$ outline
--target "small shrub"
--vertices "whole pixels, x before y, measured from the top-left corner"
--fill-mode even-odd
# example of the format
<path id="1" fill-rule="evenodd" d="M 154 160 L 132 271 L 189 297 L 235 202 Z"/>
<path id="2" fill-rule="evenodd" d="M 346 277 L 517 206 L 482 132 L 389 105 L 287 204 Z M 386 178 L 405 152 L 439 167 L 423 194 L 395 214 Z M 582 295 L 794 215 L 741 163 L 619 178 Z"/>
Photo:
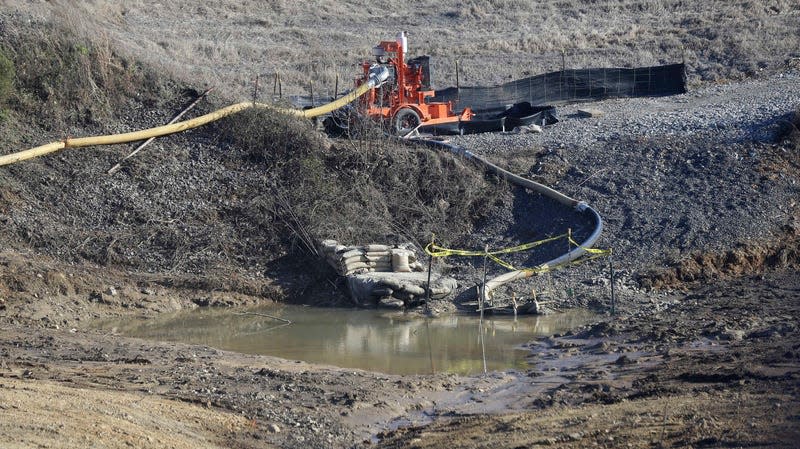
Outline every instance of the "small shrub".
<path id="1" fill-rule="evenodd" d="M 269 213 L 262 206 L 260 214 L 263 218 L 257 225 L 261 232 L 284 236 L 284 250 L 298 238 L 305 242 L 330 238 L 353 244 L 381 241 L 391 243 L 395 240 L 425 241 L 433 231 L 441 241 L 454 239 L 471 230 L 475 221 L 483 217 L 502 191 L 499 186 L 488 181 L 479 169 L 454 156 L 428 149 L 405 146 L 380 137 L 342 139 L 332 143 L 313 129 L 308 121 L 280 114 L 270 110 L 249 110 L 221 122 L 219 131 L 237 155 L 263 166 L 269 207 Z"/>
<path id="2" fill-rule="evenodd" d="M 265 164 L 271 171 L 286 164 L 291 159 L 306 156 L 319 150 L 325 146 L 325 141 L 323 137 L 313 132 L 310 122 L 287 115 L 271 109 L 249 109 L 222 122 L 219 129 L 223 139 L 236 145 L 238 149 L 243 150 L 252 161 Z"/>
<path id="3" fill-rule="evenodd" d="M 110 43 L 99 36 L 80 39 L 72 30 L 53 28 L 53 24 L 46 24 L 33 21 L 29 24 L 6 28 L 6 33 L 0 35 L 0 47 L 5 49 L 4 54 L 7 64 L 0 57 L 0 102 L 5 92 L 8 107 L 24 115 L 32 116 L 44 129 L 62 131 L 69 127 L 107 123 L 133 97 L 141 101 L 150 98 L 158 98 L 161 93 L 161 84 L 138 65 L 116 54 L 110 47 Z M 12 91 L 3 88 L 4 79 L 15 76 Z"/>

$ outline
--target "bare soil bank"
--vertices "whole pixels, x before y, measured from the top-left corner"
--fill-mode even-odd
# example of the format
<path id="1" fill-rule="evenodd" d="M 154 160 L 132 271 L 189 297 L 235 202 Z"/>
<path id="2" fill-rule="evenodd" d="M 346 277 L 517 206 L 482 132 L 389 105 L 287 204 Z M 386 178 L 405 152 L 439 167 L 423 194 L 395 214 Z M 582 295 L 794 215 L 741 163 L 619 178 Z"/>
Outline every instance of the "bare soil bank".
<path id="1" fill-rule="evenodd" d="M 51 329 L 9 323 L 8 312 L 0 326 L 0 393 L 4 418 L 0 424 L 0 439 L 6 447 L 83 447 L 90 442 L 105 447 L 168 445 L 176 447 L 443 447 L 587 447 L 792 447 L 798 438 L 800 355 L 797 322 L 800 281 L 793 270 L 711 284 L 681 295 L 656 295 L 576 332 L 530 342 L 531 368 L 522 372 L 497 372 L 484 376 L 396 376 L 319 366 L 261 356 L 249 356 L 203 347 L 144 341 L 71 328 Z M 136 302 L 132 307 L 147 307 L 147 302 Z"/>
<path id="2" fill-rule="evenodd" d="M 289 230 L 277 237 L 262 231 L 273 211 L 265 186 L 264 161 L 235 146 L 216 129 L 163 139 L 113 178 L 102 174 L 130 149 L 109 148 L 72 151 L 0 170 L 0 444 L 4 447 L 154 447 L 589 447 L 794 447 L 798 441 L 800 354 L 798 335 L 798 145 L 780 130 L 800 103 L 797 71 L 787 67 L 785 46 L 795 48 L 798 7 L 792 1 L 762 3 L 705 2 L 701 10 L 673 15 L 668 50 L 688 41 L 693 81 L 757 77 L 739 82 L 702 84 L 685 96 L 655 99 L 611 100 L 595 105 L 605 116 L 578 120 L 571 105 L 562 109 L 563 121 L 539 135 L 480 135 L 459 139 L 471 150 L 590 203 L 604 215 L 607 228 L 600 246 L 613 247 L 617 257 L 617 313 L 572 334 L 531 341 L 531 369 L 484 376 L 392 376 L 226 352 L 212 348 L 137 340 L 89 331 L 86 323 L 97 317 L 145 315 L 202 306 L 239 306 L 283 298 L 318 287 L 317 298 L 334 295 L 325 275 L 309 271 Z M 269 15 L 259 5 L 216 2 L 192 12 L 166 3 L 133 2 L 120 7 L 102 4 L 12 7 L 23 12 L 0 22 L 6 38 L 44 32 L 30 12 L 73 21 L 94 14 L 87 28 L 99 30 L 106 47 L 42 39 L 41 55 L 70 54 L 49 64 L 81 75 L 71 78 L 37 78 L 29 65 L 23 94 L 13 100 L 1 130 L 4 152 L 70 135 L 130 130 L 162 123 L 191 93 L 115 52 L 158 62 L 175 58 L 167 67 L 178 78 L 212 81 L 234 79 L 231 96 L 248 95 L 253 64 L 287 48 L 284 60 L 305 60 L 309 44 L 328 41 L 348 42 L 347 63 L 364 55 L 349 43 L 357 38 L 364 49 L 395 33 L 385 24 L 365 34 L 347 29 L 336 39 L 306 32 L 320 27 L 283 2 L 271 2 Z M 447 38 L 427 43 L 436 57 L 464 52 L 475 56 L 473 68 L 490 59 L 504 70 L 464 73 L 480 82 L 494 82 L 491 73 L 521 75 L 530 68 L 521 56 L 559 50 L 510 35 L 528 32 L 532 17 L 542 14 L 578 33 L 600 14 L 606 22 L 594 39 L 615 44 L 610 61 L 672 62 L 674 54 L 655 52 L 664 33 L 648 26 L 680 8 L 683 2 L 606 2 L 595 10 L 579 2 L 533 10 L 527 2 L 490 2 L 501 15 L 476 2 L 463 9 L 446 7 L 415 24 L 421 42 L 438 33 Z M 447 238 L 461 247 L 510 246 L 571 225 L 572 215 L 522 191 L 492 192 L 492 180 L 470 175 L 467 164 L 418 151 L 386 161 L 408 167 L 418 160 L 435 169 L 424 176 L 456 176 L 490 191 L 480 210 L 492 212 L 460 221 Z M 574 292 L 554 299 L 608 311 L 609 271 L 596 265 L 555 275 L 551 281 Z M 359 142 L 335 142 L 354 156 L 334 168 L 352 178 L 384 161 L 365 157 Z M 439 192 L 436 202 L 399 205 L 446 223 L 448 201 L 459 192 Z M 367 23 L 376 13 L 361 4 L 352 15 L 334 8 L 334 3 L 322 5 L 334 22 Z M 479 48 L 461 48 L 464 33 L 473 28 L 491 34 Z M 474 280 L 474 265 L 454 263 L 447 268 L 465 284 Z M 638 27 L 612 30 L 620 11 L 642 18 Z M 302 89 L 314 64 L 291 69 L 290 82 Z M 422 242 L 432 229 L 401 227 L 393 231 Z M 177 18 L 192 34 L 159 38 Z M 97 82 L 117 87 L 119 97 L 107 98 Z M 274 30 L 262 42 L 251 39 L 268 27 Z M 586 61 L 592 61 L 595 45 L 585 43 Z M 573 42 L 577 35 L 566 33 L 555 41 Z M 209 29 L 211 43 L 196 39 Z M 358 202 L 337 209 L 362 210 Z M 265 256 L 263 247 L 281 248 Z"/>

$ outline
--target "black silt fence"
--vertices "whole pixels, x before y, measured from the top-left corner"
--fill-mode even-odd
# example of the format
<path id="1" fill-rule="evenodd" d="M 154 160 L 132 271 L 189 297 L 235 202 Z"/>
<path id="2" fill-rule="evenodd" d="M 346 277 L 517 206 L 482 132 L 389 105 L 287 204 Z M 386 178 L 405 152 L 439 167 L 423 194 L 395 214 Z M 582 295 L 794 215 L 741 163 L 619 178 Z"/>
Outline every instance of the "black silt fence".
<path id="1" fill-rule="evenodd" d="M 437 91 L 431 101 L 443 102 L 452 101 L 457 111 L 470 106 L 476 112 L 487 112 L 503 110 L 515 103 L 528 102 L 535 106 L 623 97 L 641 97 L 674 95 L 686 92 L 686 78 L 685 65 L 681 64 L 634 68 L 602 68 L 565 70 L 538 75 L 510 82 L 499 86 L 489 87 L 452 87 Z"/>

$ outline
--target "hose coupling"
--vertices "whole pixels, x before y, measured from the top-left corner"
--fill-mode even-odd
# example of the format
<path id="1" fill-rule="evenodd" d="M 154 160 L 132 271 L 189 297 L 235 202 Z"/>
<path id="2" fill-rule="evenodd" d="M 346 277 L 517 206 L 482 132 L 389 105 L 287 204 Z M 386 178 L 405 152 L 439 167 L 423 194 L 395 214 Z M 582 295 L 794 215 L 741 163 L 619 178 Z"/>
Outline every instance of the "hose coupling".
<path id="1" fill-rule="evenodd" d="M 368 82 L 374 87 L 378 87 L 388 80 L 390 74 L 387 67 L 376 64 L 370 67 L 368 75 Z"/>

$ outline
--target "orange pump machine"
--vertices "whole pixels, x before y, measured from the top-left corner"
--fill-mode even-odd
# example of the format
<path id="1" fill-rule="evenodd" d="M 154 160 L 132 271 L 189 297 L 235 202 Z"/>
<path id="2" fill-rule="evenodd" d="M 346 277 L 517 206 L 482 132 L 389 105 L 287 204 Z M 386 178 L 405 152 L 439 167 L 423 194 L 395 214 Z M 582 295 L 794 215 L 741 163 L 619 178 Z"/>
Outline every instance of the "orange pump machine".
<path id="1" fill-rule="evenodd" d="M 431 102 L 434 92 L 430 85 L 430 77 L 429 56 L 424 56 L 404 61 L 407 50 L 407 39 L 405 32 L 401 32 L 395 41 L 382 41 L 372 50 L 378 64 L 389 69 L 389 80 L 384 84 L 371 90 L 360 98 L 359 109 L 371 118 L 390 123 L 394 132 L 399 135 L 405 135 L 421 126 L 453 124 L 471 119 L 474 114 L 469 107 L 458 113 L 454 111 L 451 102 Z M 362 62 L 363 75 L 356 79 L 356 88 L 367 81 L 372 62 Z"/>

